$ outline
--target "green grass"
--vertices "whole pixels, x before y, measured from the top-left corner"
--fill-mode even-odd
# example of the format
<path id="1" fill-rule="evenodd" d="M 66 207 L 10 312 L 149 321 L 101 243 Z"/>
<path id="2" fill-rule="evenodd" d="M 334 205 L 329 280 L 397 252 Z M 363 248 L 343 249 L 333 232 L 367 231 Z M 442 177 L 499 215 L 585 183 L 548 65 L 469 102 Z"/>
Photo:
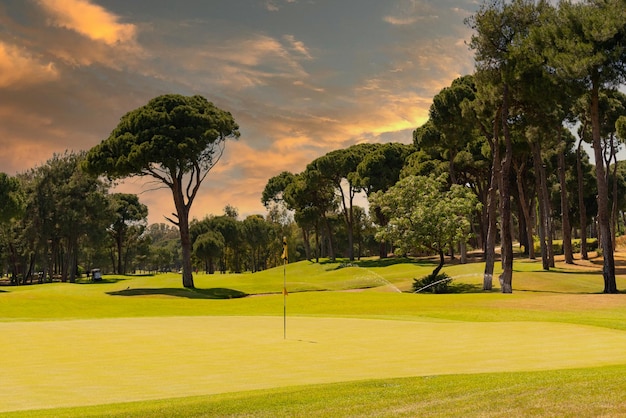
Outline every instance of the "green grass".
<path id="1" fill-rule="evenodd" d="M 235 416 L 260 417 L 295 416 L 329 417 L 346 416 L 373 417 L 440 417 L 465 416 L 498 417 L 506 416 L 521 417 L 596 417 L 603 416 L 617 417 L 626 415 L 626 366 L 612 366 L 611 367 L 537 372 L 495 373 L 416 377 L 370 380 L 319 385 L 311 385 L 205 396 L 180 398 L 98 406 L 12 413 L 10 417 L 133 417 L 231 417 Z"/>
<path id="2" fill-rule="evenodd" d="M 482 264 L 452 265 L 444 269 L 464 293 L 444 295 L 397 293 L 397 289 L 410 290 L 413 279 L 432 272 L 433 263 L 365 260 L 358 264 L 296 262 L 287 266 L 286 275 L 289 296 L 282 298 L 283 267 L 255 274 L 197 275 L 196 290 L 182 289 L 178 275 L 106 277 L 104 282 L 79 284 L 60 283 L 0 288 L 0 341 L 5 350 L 0 377 L 0 413 L 19 416 L 357 416 L 573 416 L 626 415 L 626 378 L 626 302 L 623 295 L 602 295 L 602 276 L 596 271 L 561 267 L 545 273 L 538 262 L 516 261 L 512 295 L 480 291 Z M 283 300 L 287 303 L 287 339 L 283 338 Z M 618 288 L 626 288 L 626 280 L 619 275 Z"/>

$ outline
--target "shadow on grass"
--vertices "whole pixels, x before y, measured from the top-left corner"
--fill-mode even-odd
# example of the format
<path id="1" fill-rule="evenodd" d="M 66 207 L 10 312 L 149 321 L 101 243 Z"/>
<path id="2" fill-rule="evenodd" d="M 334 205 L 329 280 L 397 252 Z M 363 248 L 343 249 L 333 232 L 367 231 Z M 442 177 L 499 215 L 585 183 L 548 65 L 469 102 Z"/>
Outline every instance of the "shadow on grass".
<path id="1" fill-rule="evenodd" d="M 142 288 L 132 289 L 128 288 L 123 290 L 117 291 L 107 292 L 108 295 L 115 296 L 165 296 L 178 297 L 192 299 L 231 299 L 245 297 L 249 295 L 238 290 L 223 288 L 197 289 L 171 288 Z"/>
<path id="2" fill-rule="evenodd" d="M 483 290 L 482 285 L 463 283 L 450 283 L 445 291 L 441 292 L 433 292 L 432 288 L 425 289 L 421 292 L 415 293 L 415 289 L 413 289 L 408 293 L 421 294 L 465 294 L 488 293 L 498 293 L 500 289 L 495 289 L 488 291 Z"/>
<path id="3" fill-rule="evenodd" d="M 85 278 L 77 279 L 76 284 L 88 285 L 111 284 L 117 283 L 123 281 L 128 280 L 132 277 L 117 277 L 113 278 L 104 278 L 100 280 L 96 280 L 96 281 L 89 279 Z"/>
<path id="4" fill-rule="evenodd" d="M 493 291 L 487 291 L 483 290 L 482 285 L 475 284 L 461 283 L 451 283 L 448 287 L 448 293 L 456 294 L 473 293 L 488 293 Z"/>
<path id="5" fill-rule="evenodd" d="M 357 267 L 371 268 L 384 267 L 401 264 L 408 264 L 422 266 L 437 264 L 436 262 L 429 259 L 416 259 L 404 257 L 390 257 L 383 259 L 378 259 L 358 260 L 350 261 L 347 259 L 339 258 L 334 261 L 328 260 L 320 260 L 319 265 L 332 264 L 340 264 L 333 269 L 339 269 L 352 266 Z"/>
<path id="6" fill-rule="evenodd" d="M 395 258 L 390 258 L 375 260 L 367 260 L 357 261 L 356 264 L 361 267 L 371 268 L 372 267 L 384 267 L 401 264 L 408 264 L 420 266 L 427 266 L 432 265 L 437 263 L 427 259 L 414 259 L 402 257 L 393 257 Z"/>
<path id="7" fill-rule="evenodd" d="M 618 275 L 625 275 L 626 273 L 626 260 L 622 260 L 616 259 L 614 260 L 615 268 L 615 274 Z M 602 258 L 598 258 L 600 259 L 595 259 L 591 260 L 591 263 L 598 266 L 599 272 L 602 272 L 604 261 Z"/>

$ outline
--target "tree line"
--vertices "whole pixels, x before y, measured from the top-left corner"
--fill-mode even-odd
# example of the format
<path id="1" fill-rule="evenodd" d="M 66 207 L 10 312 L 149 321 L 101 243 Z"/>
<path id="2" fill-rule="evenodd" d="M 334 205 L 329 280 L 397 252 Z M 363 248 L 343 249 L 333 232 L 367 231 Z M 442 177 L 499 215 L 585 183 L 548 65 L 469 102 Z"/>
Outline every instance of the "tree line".
<path id="1" fill-rule="evenodd" d="M 392 244 L 406 251 L 408 237 L 398 232 L 426 209 L 417 200 L 409 210 L 403 205 L 402 193 L 394 190 L 397 199 L 388 204 L 371 191 L 378 188 L 378 195 L 388 193 L 402 176 L 437 173 L 438 161 L 446 165 L 448 186 L 459 185 L 473 190 L 480 203 L 481 212 L 474 231 L 486 261 L 483 289 L 491 289 L 497 245 L 500 249 L 503 271 L 499 278 L 503 292 L 512 292 L 513 258 L 513 240 L 517 237 L 530 257 L 534 258 L 534 242 L 537 235 L 544 269 L 554 267 L 553 239 L 560 231 L 566 263 L 573 263 L 572 232 L 577 231 L 581 239 L 581 257 L 587 258 L 587 229 L 593 217 L 603 257 L 604 293 L 616 293 L 614 251 L 621 210 L 618 178 L 621 171 L 617 159 L 620 141 L 626 138 L 625 96 L 617 89 L 626 79 L 626 11 L 622 0 L 561 1 L 555 6 L 547 1 L 515 0 L 492 0 L 483 3 L 479 11 L 465 21 L 475 31 L 468 45 L 475 51 L 475 73 L 456 79 L 434 97 L 427 122 L 413 132 L 415 151 L 401 163 L 389 161 L 383 165 L 397 169 L 394 173 L 382 172 L 370 177 L 365 168 L 369 162 L 359 161 L 357 156 L 366 156 L 373 145 L 359 145 L 350 150 L 336 151 L 315 160 L 300 174 L 284 173 L 270 180 L 264 193 L 263 202 L 280 201 L 293 210 L 305 236 L 312 229 L 318 237 L 320 227 L 326 225 L 324 214 L 337 207 L 350 231 L 352 220 L 352 199 L 356 190 L 362 190 L 368 195 L 373 217 L 381 230 L 377 237 L 401 240 Z M 439 253 L 443 244 L 433 247 L 435 224 L 414 246 L 427 246 Z M 586 142 L 593 149 L 594 163 L 591 167 L 582 146 Z M 449 233 L 447 248 L 451 253 L 459 237 Z M 421 180 L 415 180 L 412 187 L 430 187 Z M 376 182 L 390 174 L 390 181 L 382 185 Z M 328 240 L 329 256 L 333 257 L 334 244 Z M 417 231 L 418 224 L 412 221 L 412 232 Z M 387 226 L 392 217 L 397 217 L 391 227 Z M 512 231 L 516 223 L 519 232 Z M 347 254 L 352 258 L 352 246 Z"/>
<path id="2" fill-rule="evenodd" d="M 148 176 L 170 188 L 177 213 L 169 220 L 178 234 L 180 267 L 185 287 L 193 287 L 192 270 L 200 268 L 210 272 L 258 270 L 279 264 L 281 236 L 289 237 L 294 260 L 345 257 L 351 260 L 362 255 L 417 254 L 428 250 L 440 255 L 440 269 L 444 253 L 466 255 L 468 245 L 483 251 L 485 262 L 483 289 L 491 289 L 497 248 L 500 252 L 503 271 L 499 278 L 503 292 L 512 292 L 513 240 L 518 240 L 527 256 L 535 259 L 535 242 L 545 270 L 554 266 L 553 239 L 560 237 L 566 262 L 573 262 L 573 237 L 580 237 L 580 257 L 588 258 L 587 234 L 597 235 L 603 257 L 604 292 L 616 293 L 614 256 L 615 238 L 623 228 L 623 166 L 616 160 L 621 141 L 626 137 L 626 97 L 618 89 L 626 79 L 626 11 L 621 0 L 590 0 L 576 3 L 523 0 L 488 0 L 465 22 L 474 32 L 468 46 L 475 52 L 475 73 L 457 78 L 434 97 L 427 122 L 414 130 L 411 144 L 361 144 L 333 151 L 311 161 L 301 173 L 283 172 L 269 180 L 260 197 L 269 213 L 238 220 L 235 208 L 227 208 L 224 215 L 191 221 L 188 215 L 201 183 L 221 157 L 226 139 L 237 139 L 240 131 L 232 116 L 199 96 L 163 95 L 124 116 L 108 138 L 86 153 L 55 156 L 47 164 L 15 177 L 0 176 L 3 264 L 17 277 L 32 277 L 34 270 L 73 281 L 81 258 L 83 266 L 94 265 L 96 258 L 108 253 L 113 271 L 125 273 L 139 242 L 149 234 L 142 205 L 132 197 L 107 193 L 111 180 L 132 176 Z M 586 142 L 594 152 L 592 165 L 582 145 Z M 354 203 L 361 194 L 367 197 L 366 209 Z M 109 242 L 107 252 L 96 246 Z"/>

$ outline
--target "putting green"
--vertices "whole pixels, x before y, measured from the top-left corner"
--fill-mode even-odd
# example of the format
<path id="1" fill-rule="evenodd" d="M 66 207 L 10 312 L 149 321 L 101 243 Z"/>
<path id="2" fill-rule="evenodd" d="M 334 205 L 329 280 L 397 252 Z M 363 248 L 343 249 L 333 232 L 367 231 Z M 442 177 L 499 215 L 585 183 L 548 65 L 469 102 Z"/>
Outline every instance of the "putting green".
<path id="1" fill-rule="evenodd" d="M 570 324 L 533 322 L 500 322 L 480 323 L 445 321 L 421 322 L 334 318 L 291 317 L 287 319 L 287 339 L 283 339 L 283 317 L 153 317 L 143 318 L 0 323 L 0 341 L 5 349 L 0 372 L 0 411 L 109 403 L 218 393 L 294 385 L 405 376 L 574 368 L 626 363 L 626 333 L 622 331 Z"/>

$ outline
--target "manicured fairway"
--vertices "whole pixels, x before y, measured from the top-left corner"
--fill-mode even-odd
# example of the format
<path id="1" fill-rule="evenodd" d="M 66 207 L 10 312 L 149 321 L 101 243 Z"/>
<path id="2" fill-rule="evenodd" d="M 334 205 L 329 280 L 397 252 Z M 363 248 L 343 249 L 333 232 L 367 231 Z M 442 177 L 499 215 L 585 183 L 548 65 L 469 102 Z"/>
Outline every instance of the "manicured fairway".
<path id="1" fill-rule="evenodd" d="M 288 317 L 287 339 L 283 339 L 283 318 L 279 316 L 196 316 L 191 317 L 166 317 L 124 318 L 0 323 L 0 334 L 5 350 L 0 377 L 0 411 L 111 403 L 241 391 L 285 386 L 398 377 L 510 371 L 510 372 L 588 367 L 626 363 L 626 331 L 584 325 L 527 321 L 511 322 L 467 322 L 436 319 L 412 321 L 310 317 Z"/>

